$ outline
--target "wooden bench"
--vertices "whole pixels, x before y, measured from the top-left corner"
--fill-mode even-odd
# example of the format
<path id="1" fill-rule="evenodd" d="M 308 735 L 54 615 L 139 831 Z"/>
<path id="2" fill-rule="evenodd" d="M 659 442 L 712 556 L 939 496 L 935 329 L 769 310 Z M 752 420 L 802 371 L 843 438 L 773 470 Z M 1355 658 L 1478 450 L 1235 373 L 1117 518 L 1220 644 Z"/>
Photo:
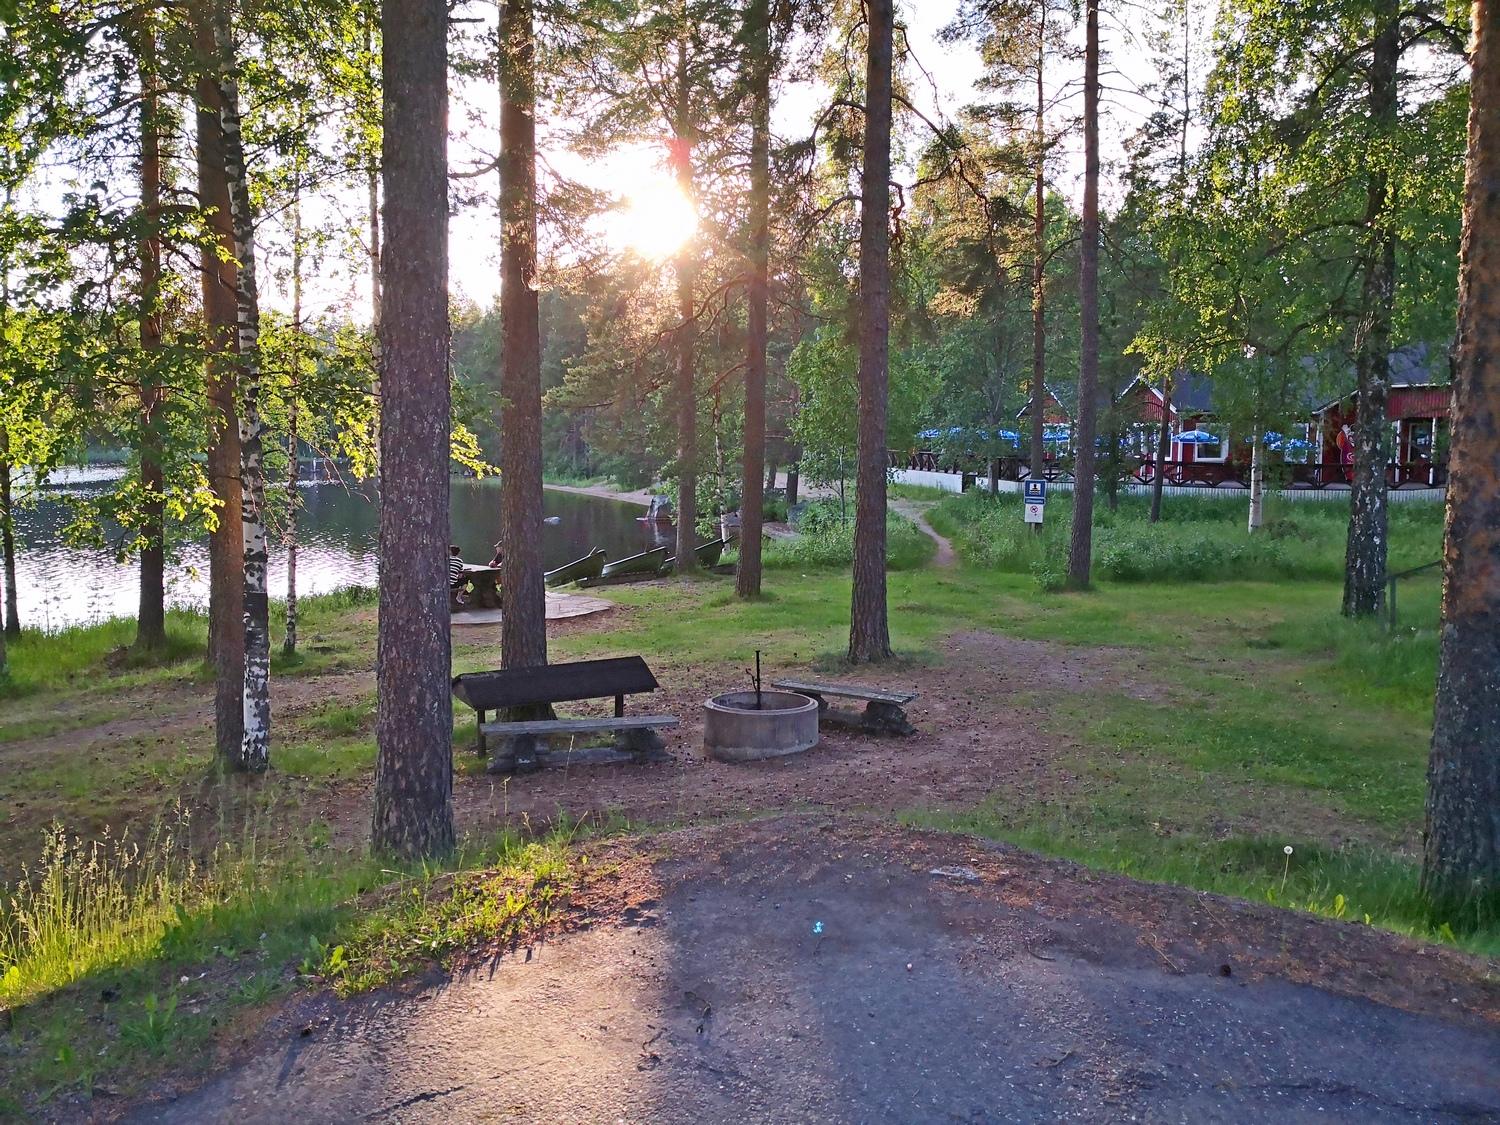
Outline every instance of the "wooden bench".
<path id="1" fill-rule="evenodd" d="M 867 733 L 908 736 L 917 732 L 908 720 L 903 707 L 917 697 L 917 692 L 897 692 L 851 684 L 838 684 L 782 679 L 771 682 L 771 687 L 812 697 L 818 702 L 820 725 L 828 724 L 846 727 Z M 857 699 L 865 701 L 866 705 L 862 712 L 830 707 L 826 697 Z"/>
<path id="2" fill-rule="evenodd" d="M 625 696 L 658 690 L 659 685 L 642 658 L 637 656 L 555 664 L 508 670 L 463 674 L 452 680 L 452 694 L 477 712 L 477 752 L 482 755 L 489 752 L 489 737 L 501 740 L 489 767 L 495 771 L 536 768 L 550 752 L 551 739 L 575 739 L 581 735 L 613 733 L 616 737 L 615 745 L 589 760 L 642 762 L 666 756 L 657 730 L 678 725 L 678 719 L 671 715 L 624 716 Z M 613 718 L 542 719 L 486 723 L 487 712 L 610 697 L 614 700 Z M 569 760 L 580 761 L 579 751 L 572 751 Z"/>

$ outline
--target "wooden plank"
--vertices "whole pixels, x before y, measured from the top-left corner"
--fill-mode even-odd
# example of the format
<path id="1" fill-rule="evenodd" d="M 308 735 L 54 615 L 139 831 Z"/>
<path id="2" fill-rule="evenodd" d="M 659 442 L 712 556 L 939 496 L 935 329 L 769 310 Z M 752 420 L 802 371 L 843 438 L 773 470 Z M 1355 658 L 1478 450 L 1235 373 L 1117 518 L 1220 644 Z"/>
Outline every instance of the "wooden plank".
<path id="1" fill-rule="evenodd" d="M 480 727 L 486 736 L 551 735 L 612 732 L 616 731 L 666 728 L 679 726 L 680 720 L 674 715 L 647 715 L 643 716 L 610 717 L 487 723 Z"/>
<path id="2" fill-rule="evenodd" d="M 828 695 L 901 705 L 908 703 L 917 697 L 917 692 L 895 692 L 856 685 L 842 684 L 831 684 L 793 680 L 776 680 L 771 683 L 773 688 L 795 692 L 817 695 Z"/>
<path id="3" fill-rule="evenodd" d="M 462 674 L 452 680 L 453 695 L 472 708 L 491 710 L 538 703 L 555 703 L 642 693 L 657 690 L 659 684 L 641 656 L 572 662 L 506 670 Z"/>

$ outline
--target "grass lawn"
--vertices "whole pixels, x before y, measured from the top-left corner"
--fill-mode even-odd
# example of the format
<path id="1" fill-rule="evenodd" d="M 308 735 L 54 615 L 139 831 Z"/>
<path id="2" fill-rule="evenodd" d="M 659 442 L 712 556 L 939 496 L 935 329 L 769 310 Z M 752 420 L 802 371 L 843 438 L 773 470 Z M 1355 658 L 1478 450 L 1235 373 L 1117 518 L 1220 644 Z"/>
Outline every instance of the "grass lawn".
<path id="1" fill-rule="evenodd" d="M 289 989 L 321 984 L 349 990 L 375 985 L 481 938 L 521 931 L 544 917 L 569 885 L 580 839 L 624 822 L 512 815 L 472 755 L 458 754 L 459 794 L 489 791 L 496 818 L 460 823 L 469 836 L 460 856 L 432 867 L 393 870 L 363 854 L 373 746 L 374 606 L 368 593 L 305 600 L 302 660 L 277 667 L 272 773 L 257 781 L 214 778 L 202 618 L 174 615 L 172 652 L 162 665 L 140 668 L 116 653 L 131 631 L 118 623 L 23 639 L 12 648 L 13 675 L 0 700 L 0 859 L 11 896 L 0 918 L 0 1005 L 13 1009 L 0 1045 L 0 1114 L 158 1067 Z M 999 516 L 959 497 L 941 502 L 929 518 L 960 547 L 962 565 L 949 571 L 921 567 L 929 547 L 894 521 L 890 627 L 904 675 L 947 677 L 954 635 L 978 632 L 1044 646 L 1060 666 L 1106 655 L 1149 691 L 1102 679 L 1088 690 L 975 699 L 999 720 L 1025 710 L 1042 772 L 1034 788 L 999 785 L 976 800 L 915 802 L 888 815 L 909 823 L 974 832 L 1150 879 L 1233 893 L 1500 954 L 1500 922 L 1489 905 L 1463 917 L 1431 918 L 1415 894 L 1435 662 L 1438 582 L 1418 579 L 1402 592 L 1403 628 L 1393 633 L 1338 616 L 1339 586 L 1320 571 L 1325 535 L 1300 530 L 1297 567 L 1234 568 L 1235 581 L 1190 580 L 1181 573 L 1101 581 L 1089 594 L 1050 594 L 995 536 L 1011 536 Z M 614 588 L 607 595 L 623 607 L 599 626 L 559 630 L 550 647 L 555 660 L 639 651 L 666 685 L 698 675 L 739 683 L 749 651 L 760 647 L 781 667 L 837 668 L 847 639 L 849 576 L 825 560 L 834 549 L 769 552 L 765 597 L 747 604 L 733 598 L 732 580 L 716 576 Z M 455 637 L 455 672 L 496 665 L 494 639 Z M 1426 515 L 1398 524 L 1397 557 L 1425 561 Z M 94 862 L 76 837 L 105 841 Z M 473 719 L 460 718 L 455 741 L 468 742 Z M 708 815 L 687 805 L 673 819 Z M 29 857 L 26 881 L 14 856 Z"/>

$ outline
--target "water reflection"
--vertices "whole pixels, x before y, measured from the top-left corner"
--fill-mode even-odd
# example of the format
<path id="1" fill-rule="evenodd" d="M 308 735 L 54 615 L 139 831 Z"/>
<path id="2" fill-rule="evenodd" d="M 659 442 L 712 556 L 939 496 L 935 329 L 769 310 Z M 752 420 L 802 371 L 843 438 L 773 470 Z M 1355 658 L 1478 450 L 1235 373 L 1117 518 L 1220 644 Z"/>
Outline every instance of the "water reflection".
<path id="1" fill-rule="evenodd" d="M 65 495 L 98 493 L 120 474 L 118 469 L 78 470 L 58 478 L 53 495 L 18 513 L 18 581 L 22 624 L 47 629 L 135 614 L 139 595 L 136 563 L 119 563 L 111 550 L 80 549 L 63 542 L 62 531 L 68 519 Z M 303 486 L 298 565 L 299 593 L 316 593 L 351 585 L 374 585 L 377 571 L 378 511 L 371 486 L 318 483 Z M 602 546 L 615 559 L 670 541 L 673 526 L 640 521 L 645 509 L 630 503 L 548 490 L 545 495 L 545 514 L 558 520 L 542 527 L 544 565 L 551 569 Z M 498 480 L 452 480 L 450 515 L 453 539 L 470 562 L 488 562 L 497 536 L 499 505 Z M 194 543 L 182 547 L 168 569 L 168 600 L 171 605 L 203 605 L 207 596 L 207 543 Z M 285 552 L 275 543 L 269 556 L 272 597 L 286 596 Z"/>

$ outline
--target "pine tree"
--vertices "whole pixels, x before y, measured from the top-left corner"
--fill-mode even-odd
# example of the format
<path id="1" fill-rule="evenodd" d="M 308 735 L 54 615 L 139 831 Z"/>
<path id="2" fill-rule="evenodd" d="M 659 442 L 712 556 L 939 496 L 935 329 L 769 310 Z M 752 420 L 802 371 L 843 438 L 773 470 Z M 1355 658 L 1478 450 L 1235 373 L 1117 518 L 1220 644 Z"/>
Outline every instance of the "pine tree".
<path id="1" fill-rule="evenodd" d="M 1081 221 L 1080 276 L 1081 341 L 1075 445 L 1073 508 L 1067 583 L 1075 589 L 1088 587 L 1091 575 L 1093 506 L 1095 479 L 1095 437 L 1098 389 L 1099 343 L 1098 284 L 1099 224 L 1099 28 L 1098 0 L 1085 0 L 1086 29 L 1083 126 L 1085 155 L 1084 190 Z"/>
<path id="2" fill-rule="evenodd" d="M 1494 542 L 1500 522 L 1500 196 L 1494 186 L 1500 182 L 1500 15 L 1491 0 L 1475 0 L 1472 9 L 1473 37 L 1466 191 L 1460 277 L 1460 308 L 1445 539 L 1445 562 L 1439 671 L 1428 780 L 1423 885 L 1431 899 L 1449 909 L 1500 895 L 1500 558 Z"/>
<path id="3" fill-rule="evenodd" d="M 263 457 L 264 424 L 260 412 L 262 374 L 259 343 L 260 316 L 255 257 L 255 217 L 243 142 L 237 58 L 229 0 L 214 0 L 213 33 L 217 57 L 221 132 L 237 270 L 236 301 L 236 330 L 239 365 L 241 517 L 244 547 L 243 611 L 244 657 L 243 729 L 238 767 L 257 774 L 268 768 L 270 751 L 270 648 L 267 534 L 264 514 L 265 480 Z"/>
<path id="4" fill-rule="evenodd" d="M 503 550 L 501 650 L 502 666 L 509 669 L 547 663 L 545 596 L 541 551 L 543 518 L 541 370 L 537 268 L 535 47 L 532 0 L 504 0 L 500 13 L 499 67 L 502 95 L 501 125 L 502 339 L 501 354 L 501 546 Z"/>
<path id="5" fill-rule="evenodd" d="M 879 662 L 891 657 L 886 584 L 887 416 L 889 381 L 890 271 L 890 169 L 894 17 L 892 0 L 870 0 L 866 5 L 867 45 L 863 153 L 861 176 L 857 485 L 849 659 L 853 663 Z"/>
<path id="6" fill-rule="evenodd" d="M 761 592 L 761 549 L 764 495 L 762 479 L 766 457 L 766 383 L 768 287 L 770 248 L 770 129 L 772 58 L 770 0 L 749 0 L 746 10 L 746 68 L 748 72 L 751 126 L 749 205 L 749 268 L 741 519 L 736 589 L 740 598 L 756 598 Z"/>
<path id="7" fill-rule="evenodd" d="M 382 489 L 380 517 L 380 608 L 377 656 L 377 757 L 372 835 L 374 850 L 406 858 L 441 855 L 454 847 L 452 784 L 451 640 L 448 602 L 449 440 L 450 400 L 448 345 L 447 3 L 443 0 L 386 0 L 382 10 L 384 117 L 382 155 L 385 239 L 382 254 L 380 465 L 383 480 L 400 484 Z"/>

